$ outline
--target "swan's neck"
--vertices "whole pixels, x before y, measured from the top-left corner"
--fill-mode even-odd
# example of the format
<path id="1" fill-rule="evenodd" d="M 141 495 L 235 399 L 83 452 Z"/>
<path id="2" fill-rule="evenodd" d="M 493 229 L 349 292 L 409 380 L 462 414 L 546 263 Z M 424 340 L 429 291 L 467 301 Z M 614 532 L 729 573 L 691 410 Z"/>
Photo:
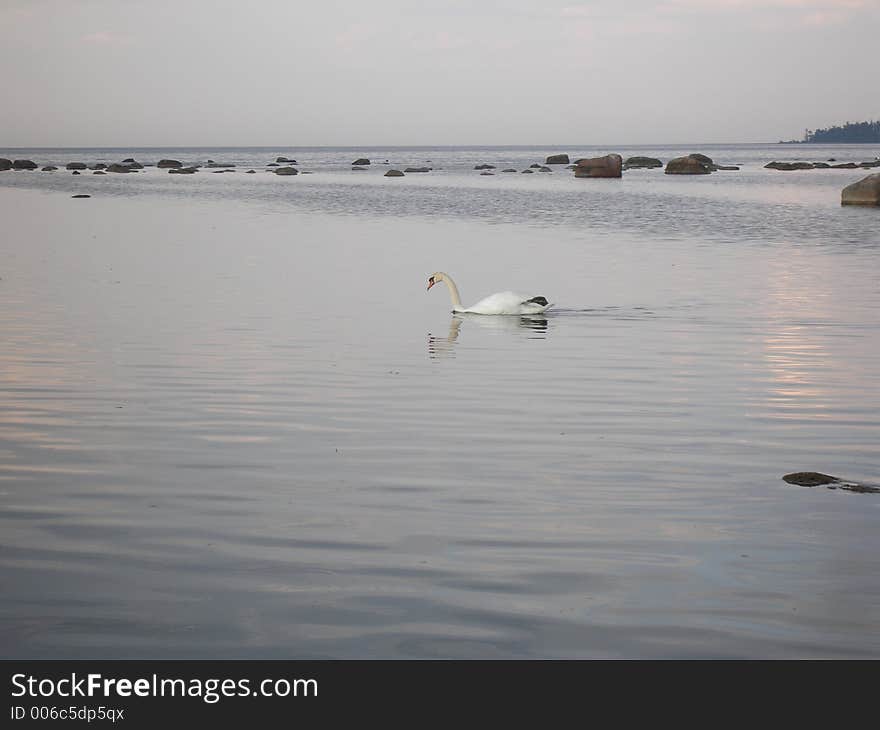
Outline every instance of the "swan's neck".
<path id="1" fill-rule="evenodd" d="M 449 275 L 444 273 L 442 279 L 448 288 L 453 308 L 453 311 L 459 311 L 463 310 L 458 289 L 456 285 Z"/>

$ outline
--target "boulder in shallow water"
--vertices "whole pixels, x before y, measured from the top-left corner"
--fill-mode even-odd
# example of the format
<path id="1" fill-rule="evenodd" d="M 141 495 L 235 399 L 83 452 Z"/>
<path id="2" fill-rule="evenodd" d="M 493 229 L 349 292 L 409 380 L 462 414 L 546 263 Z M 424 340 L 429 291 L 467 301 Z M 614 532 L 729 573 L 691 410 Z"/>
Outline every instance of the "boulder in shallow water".
<path id="1" fill-rule="evenodd" d="M 844 188 L 841 194 L 841 205 L 847 205 L 874 206 L 880 206 L 880 173 L 874 173 Z"/>
<path id="2" fill-rule="evenodd" d="M 13 165 L 12 161 L 6 158 L 0 158 L 0 171 L 12 170 Z"/>
<path id="3" fill-rule="evenodd" d="M 198 168 L 193 166 L 189 167 L 173 168 L 168 169 L 168 174 L 194 174 Z"/>
<path id="4" fill-rule="evenodd" d="M 710 160 L 708 163 L 702 158 L 709 159 L 702 155 L 689 155 L 675 158 L 667 162 L 665 170 L 665 174 L 695 175 L 709 174 L 713 171 L 714 167 Z"/>
<path id="5" fill-rule="evenodd" d="M 34 170 L 39 166 L 31 160 L 23 159 L 13 160 L 12 166 L 14 170 Z"/>
<path id="6" fill-rule="evenodd" d="M 396 169 L 390 169 L 383 175 L 386 177 L 403 177 L 405 172 Z"/>
<path id="7" fill-rule="evenodd" d="M 300 172 L 296 168 L 288 166 L 279 167 L 274 170 L 275 175 L 296 175 Z"/>
<path id="8" fill-rule="evenodd" d="M 275 161 L 277 163 L 286 163 L 292 165 L 297 164 L 296 160 L 288 158 L 282 156 L 278 156 Z"/>
<path id="9" fill-rule="evenodd" d="M 495 169 L 495 166 L 487 163 L 483 163 L 481 164 L 475 165 L 473 169 L 476 170 L 488 170 Z"/>
<path id="10" fill-rule="evenodd" d="M 107 165 L 104 163 L 96 163 L 94 164 L 89 166 L 90 171 L 91 170 L 102 170 L 106 169 Z"/>
<path id="11" fill-rule="evenodd" d="M 404 169 L 404 173 L 426 173 L 430 172 L 432 168 L 428 167 L 408 167 Z"/>
<path id="12" fill-rule="evenodd" d="M 93 170 L 93 175 L 104 175 L 108 174 L 104 171 L 102 170 L 95 170 L 94 172 Z"/>
<path id="13" fill-rule="evenodd" d="M 162 159 L 157 163 L 156 167 L 161 169 L 172 168 L 180 168 L 184 166 L 183 163 L 177 160 L 169 159 Z"/>
<path id="14" fill-rule="evenodd" d="M 600 157 L 579 159 L 576 164 L 575 173 L 575 178 L 618 178 L 622 177 L 622 158 L 619 154 L 613 153 Z"/>
<path id="15" fill-rule="evenodd" d="M 569 155 L 565 153 L 551 155 L 546 157 L 545 161 L 545 165 L 563 164 L 566 165 L 570 163 Z"/>
<path id="16" fill-rule="evenodd" d="M 623 170 L 636 169 L 644 169 L 663 168 L 663 163 L 660 159 L 644 156 L 634 156 L 627 159 L 623 164 Z"/>
<path id="17" fill-rule="evenodd" d="M 56 166 L 49 165 L 42 167 L 41 171 L 54 171 L 58 169 Z"/>
<path id="18" fill-rule="evenodd" d="M 371 163 L 369 159 L 365 158 L 359 158 L 353 162 L 351 166 L 369 166 Z"/>
<path id="19" fill-rule="evenodd" d="M 87 169 L 86 163 L 78 162 L 71 162 L 66 164 L 66 170 L 83 170 Z"/>
<path id="20" fill-rule="evenodd" d="M 799 472 L 784 475 L 782 479 L 787 483 L 805 487 L 825 486 L 830 489 L 840 489 L 860 493 L 880 493 L 880 485 L 863 483 L 816 472 Z"/>
<path id="21" fill-rule="evenodd" d="M 855 163 L 850 162 L 848 163 L 844 163 L 831 165 L 831 169 L 856 169 L 860 166 Z"/>
<path id="22" fill-rule="evenodd" d="M 71 196 L 71 197 L 75 199 L 84 199 L 89 198 L 92 196 L 88 194 L 75 194 Z"/>
<path id="23" fill-rule="evenodd" d="M 81 172 L 78 170 L 74 170 L 72 173 L 72 175 L 81 175 Z"/>
<path id="24" fill-rule="evenodd" d="M 120 173 L 129 173 L 133 170 L 127 164 L 112 163 L 106 168 L 107 172 Z"/>

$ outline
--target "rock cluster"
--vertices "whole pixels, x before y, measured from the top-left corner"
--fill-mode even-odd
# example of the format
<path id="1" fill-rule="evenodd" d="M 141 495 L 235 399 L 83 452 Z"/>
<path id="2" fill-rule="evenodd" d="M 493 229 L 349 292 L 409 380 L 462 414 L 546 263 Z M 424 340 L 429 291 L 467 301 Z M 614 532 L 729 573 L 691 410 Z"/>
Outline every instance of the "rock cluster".
<path id="1" fill-rule="evenodd" d="M 623 163 L 622 158 L 619 154 L 614 153 L 600 157 L 579 159 L 575 162 L 575 178 L 618 178 L 622 177 L 622 167 Z"/>
<path id="2" fill-rule="evenodd" d="M 545 160 L 545 165 L 563 164 L 565 165 L 570 164 L 569 154 L 563 153 L 547 156 Z"/>
<path id="3" fill-rule="evenodd" d="M 168 168 L 183 168 L 183 163 L 177 160 L 169 159 L 161 159 L 157 164 L 157 168 L 163 169 Z"/>

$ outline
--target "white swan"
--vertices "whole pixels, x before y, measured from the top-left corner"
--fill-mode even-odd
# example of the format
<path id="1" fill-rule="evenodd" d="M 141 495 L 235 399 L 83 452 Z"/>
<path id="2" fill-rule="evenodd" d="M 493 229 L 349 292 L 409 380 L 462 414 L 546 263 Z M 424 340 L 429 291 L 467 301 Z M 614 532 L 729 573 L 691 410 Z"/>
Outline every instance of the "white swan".
<path id="1" fill-rule="evenodd" d="M 468 308 L 462 306 L 459 293 L 456 285 L 449 275 L 443 272 L 436 272 L 428 278 L 428 290 L 437 283 L 441 281 L 447 284 L 453 308 L 452 312 L 491 315 L 511 315 L 540 314 L 553 306 L 544 296 L 538 296 L 527 298 L 509 291 L 496 293 L 485 298 Z"/>

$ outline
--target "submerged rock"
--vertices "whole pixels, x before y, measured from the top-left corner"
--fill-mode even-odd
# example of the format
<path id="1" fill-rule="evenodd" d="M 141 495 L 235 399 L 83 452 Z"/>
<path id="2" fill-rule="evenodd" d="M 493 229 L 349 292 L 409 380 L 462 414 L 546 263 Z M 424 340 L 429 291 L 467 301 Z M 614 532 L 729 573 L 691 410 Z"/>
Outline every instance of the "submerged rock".
<path id="1" fill-rule="evenodd" d="M 96 170 L 91 174 L 96 175 L 106 175 L 107 173 L 105 171 L 101 170 Z"/>
<path id="2" fill-rule="evenodd" d="M 42 167 L 41 171 L 54 171 L 58 169 L 56 166 L 49 165 Z"/>
<path id="3" fill-rule="evenodd" d="M 89 166 L 90 171 L 91 170 L 102 170 L 106 169 L 107 165 L 104 163 L 96 163 L 94 164 Z"/>
<path id="4" fill-rule="evenodd" d="M 844 188 L 841 194 L 841 205 L 847 205 L 874 206 L 880 206 L 880 173 L 874 173 Z"/>
<path id="5" fill-rule="evenodd" d="M 860 166 L 855 163 L 850 162 L 848 163 L 836 164 L 831 166 L 832 169 L 856 169 Z"/>
<path id="6" fill-rule="evenodd" d="M 368 168 L 362 166 L 358 166 L 356 165 L 352 167 L 352 171 L 364 171 Z"/>
<path id="7" fill-rule="evenodd" d="M 180 168 L 184 166 L 183 163 L 177 160 L 169 159 L 162 159 L 157 163 L 156 167 L 161 169 L 172 168 Z"/>
<path id="8" fill-rule="evenodd" d="M 23 159 L 13 160 L 12 168 L 16 170 L 34 170 L 39 166 L 31 160 Z"/>
<path id="9" fill-rule="evenodd" d="M 405 172 L 396 169 L 390 169 L 383 175 L 386 177 L 403 177 Z"/>
<path id="10" fill-rule="evenodd" d="M 75 194 L 71 196 L 71 197 L 75 199 L 82 199 L 89 198 L 92 196 L 88 194 Z"/>
<path id="11" fill-rule="evenodd" d="M 13 165 L 12 161 L 6 158 L 0 158 L 0 171 L 4 171 L 12 169 Z"/>
<path id="12" fill-rule="evenodd" d="M 570 159 L 568 153 L 562 153 L 551 155 L 546 157 L 545 161 L 545 165 L 563 164 L 566 165 L 570 163 Z"/>
<path id="13" fill-rule="evenodd" d="M 425 167 L 408 167 L 404 169 L 404 173 L 426 173 L 430 172 L 433 168 Z"/>
<path id="14" fill-rule="evenodd" d="M 371 163 L 369 159 L 365 158 L 359 158 L 353 162 L 351 166 L 369 166 Z"/>
<path id="15" fill-rule="evenodd" d="M 72 173 L 72 175 L 79 175 L 82 173 L 78 170 L 74 170 Z"/>
<path id="16" fill-rule="evenodd" d="M 784 475 L 782 479 L 787 483 L 805 487 L 825 486 L 831 489 L 840 489 L 860 493 L 880 493 L 880 485 L 861 483 L 817 472 L 799 472 Z"/>
<path id="17" fill-rule="evenodd" d="M 512 168 L 507 168 L 502 170 L 503 173 L 516 173 L 517 171 L 516 169 Z"/>
<path id="18" fill-rule="evenodd" d="M 575 175 L 576 178 L 618 178 L 622 177 L 622 158 L 620 154 L 613 153 L 602 157 L 592 158 L 586 158 L 578 160 L 576 164 Z"/>
<path id="19" fill-rule="evenodd" d="M 288 166 L 283 167 L 275 168 L 274 173 L 277 175 L 296 175 L 300 172 L 296 168 Z"/>
<path id="20" fill-rule="evenodd" d="M 172 168 L 168 169 L 168 174 L 194 174 L 198 168 L 194 167 L 183 167 L 181 168 Z"/>
<path id="21" fill-rule="evenodd" d="M 287 158 L 282 156 L 280 156 L 276 158 L 275 162 L 278 163 L 286 163 L 294 165 L 297 164 L 296 160 Z"/>
<path id="22" fill-rule="evenodd" d="M 815 167 L 814 163 L 804 161 L 794 162 L 781 162 L 773 161 L 764 166 L 767 169 L 773 169 L 782 171 L 803 170 L 813 169 Z"/>
<path id="23" fill-rule="evenodd" d="M 83 170 L 87 169 L 86 163 L 78 162 L 71 162 L 66 165 L 66 170 Z"/>
<path id="24" fill-rule="evenodd" d="M 482 164 L 475 165 L 473 169 L 476 170 L 487 170 L 496 169 L 496 166 L 486 163 L 480 163 Z"/>
<path id="25" fill-rule="evenodd" d="M 129 173 L 133 170 L 126 164 L 122 164 L 114 163 L 109 165 L 106 169 L 107 172 L 120 173 Z"/>

